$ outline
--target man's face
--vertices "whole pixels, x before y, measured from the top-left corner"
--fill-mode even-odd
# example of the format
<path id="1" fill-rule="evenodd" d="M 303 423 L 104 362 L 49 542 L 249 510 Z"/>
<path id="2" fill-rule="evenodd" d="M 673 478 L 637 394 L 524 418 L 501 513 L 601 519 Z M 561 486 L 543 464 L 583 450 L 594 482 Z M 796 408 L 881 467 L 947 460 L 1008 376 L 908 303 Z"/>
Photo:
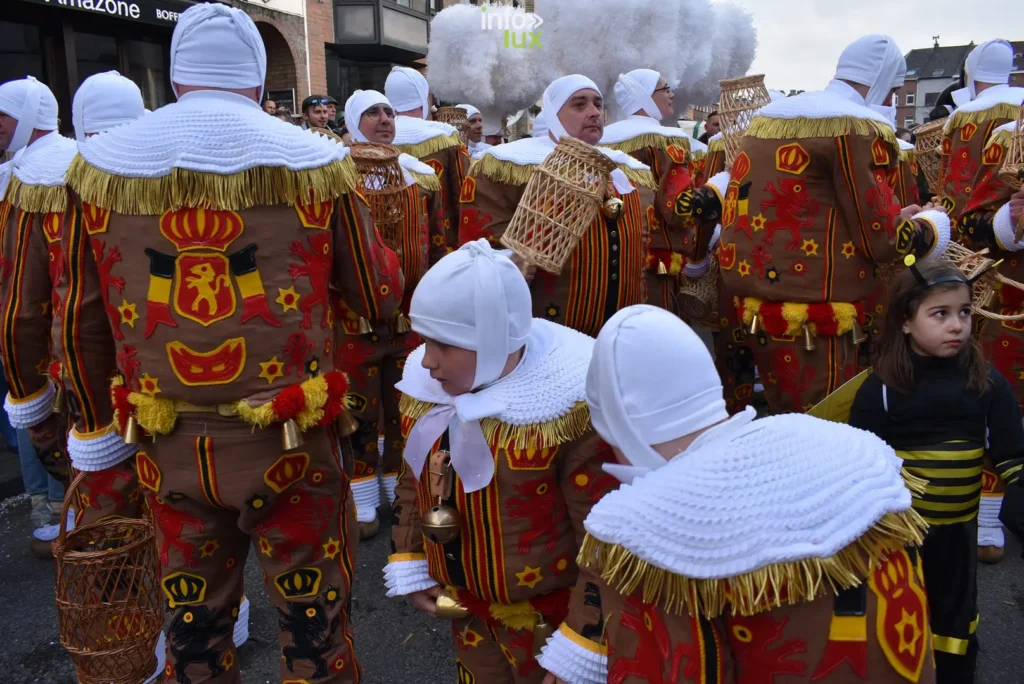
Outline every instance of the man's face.
<path id="1" fill-rule="evenodd" d="M 480 114 L 475 114 L 468 119 L 469 127 L 468 137 L 471 142 L 478 143 L 482 140 L 483 134 L 483 121 Z"/>
<path id="2" fill-rule="evenodd" d="M 706 125 L 706 131 L 709 137 L 719 133 L 721 129 L 719 115 L 716 114 L 708 118 Z"/>
<path id="3" fill-rule="evenodd" d="M 658 107 L 660 111 L 659 113 L 649 113 L 655 117 L 660 117 L 662 119 L 670 118 L 674 110 L 673 105 L 674 95 L 664 79 L 660 79 L 652 96 L 653 100 Z"/>
<path id="4" fill-rule="evenodd" d="M 600 140 L 603 134 L 603 101 L 601 95 L 592 89 L 584 89 L 573 94 L 558 113 L 558 117 L 567 134 L 591 145 L 596 145 Z"/>
<path id="5" fill-rule="evenodd" d="M 18 123 L 18 121 L 5 113 L 0 112 L 0 150 L 7 150 L 10 145 Z"/>
<path id="6" fill-rule="evenodd" d="M 395 136 L 395 115 L 393 110 L 389 105 L 377 104 L 364 112 L 360 118 L 359 130 L 370 142 L 384 144 L 391 144 Z"/>
<path id="7" fill-rule="evenodd" d="M 329 114 L 327 106 L 323 105 L 309 106 L 304 116 L 311 127 L 325 127 L 328 119 Z"/>
<path id="8" fill-rule="evenodd" d="M 457 396 L 468 393 L 472 388 L 475 375 L 477 352 L 456 347 L 425 338 L 425 351 L 421 366 L 430 372 L 431 377 L 439 382 L 443 390 L 450 396 Z"/>
<path id="9" fill-rule="evenodd" d="M 328 115 L 329 121 L 336 121 L 336 104 L 327 104 Z"/>
<path id="10" fill-rule="evenodd" d="M 263 102 L 263 111 L 274 116 L 277 107 L 275 101 L 269 99 Z"/>

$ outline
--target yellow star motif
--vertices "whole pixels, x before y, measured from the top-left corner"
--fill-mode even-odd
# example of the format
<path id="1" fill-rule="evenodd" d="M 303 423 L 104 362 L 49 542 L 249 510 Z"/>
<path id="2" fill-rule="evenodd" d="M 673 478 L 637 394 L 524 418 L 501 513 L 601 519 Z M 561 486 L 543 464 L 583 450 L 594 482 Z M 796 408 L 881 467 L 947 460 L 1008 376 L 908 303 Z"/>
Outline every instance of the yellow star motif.
<path id="1" fill-rule="evenodd" d="M 515 573 L 516 578 L 518 579 L 517 586 L 523 586 L 532 589 L 544 578 L 539 567 L 537 568 L 527 566 L 524 570 L 518 573 Z"/>
<path id="2" fill-rule="evenodd" d="M 212 556 L 220 547 L 218 540 L 209 540 L 204 543 L 200 549 L 202 559 Z"/>
<path id="3" fill-rule="evenodd" d="M 260 363 L 261 372 L 258 376 L 267 380 L 269 385 L 276 380 L 284 376 L 282 369 L 284 364 L 275 357 L 265 362 Z"/>
<path id="4" fill-rule="evenodd" d="M 738 272 L 741 277 L 746 277 L 750 275 L 751 271 L 750 264 L 746 260 L 742 260 L 738 265 Z"/>
<path id="5" fill-rule="evenodd" d="M 330 560 L 336 558 L 340 551 L 340 542 L 329 537 L 326 543 L 322 545 L 324 552 L 324 557 Z"/>
<path id="6" fill-rule="evenodd" d="M 763 230 L 765 228 L 767 221 L 766 217 L 759 213 L 759 214 L 753 217 L 751 221 L 752 228 L 756 232 Z"/>
<path id="7" fill-rule="evenodd" d="M 916 654 L 917 650 L 917 643 L 921 636 L 921 630 L 918 624 L 917 613 L 908 614 L 905 608 L 901 608 L 902 614 L 902 618 L 895 626 L 899 638 L 898 653 L 908 652 L 912 655 Z M 908 631 L 909 631 L 909 638 L 905 638 Z"/>
<path id="8" fill-rule="evenodd" d="M 137 305 L 134 303 L 129 303 L 125 300 L 122 300 L 122 303 L 118 310 L 120 311 L 121 322 L 127 324 L 133 328 L 138 317 L 137 310 Z"/>
<path id="9" fill-rule="evenodd" d="M 468 628 L 462 634 L 463 645 L 467 647 L 477 647 L 483 640 L 483 636 Z"/>
<path id="10" fill-rule="evenodd" d="M 266 537 L 260 537 L 258 541 L 261 553 L 269 557 L 271 556 L 273 548 L 272 544 L 269 541 Z"/>
<path id="11" fill-rule="evenodd" d="M 845 258 L 850 259 L 855 255 L 856 251 L 855 244 L 851 241 L 842 244 L 842 254 Z"/>
<path id="12" fill-rule="evenodd" d="M 807 256 L 818 256 L 818 244 L 812 239 L 806 239 L 802 241 L 801 249 L 805 254 Z"/>
<path id="13" fill-rule="evenodd" d="M 301 296 L 295 291 L 294 285 L 286 289 L 278 288 L 279 292 L 276 302 L 282 306 L 284 312 L 298 309 L 298 304 Z"/>
<path id="14" fill-rule="evenodd" d="M 1024 372 L 1020 372 L 1019 377 L 1020 380 L 1024 380 Z"/>
<path id="15" fill-rule="evenodd" d="M 147 372 L 140 379 L 140 388 L 142 393 L 152 397 L 161 392 L 158 379 L 149 375 Z"/>
<path id="16" fill-rule="evenodd" d="M 225 671 L 231 670 L 234 664 L 234 658 L 233 653 L 227 651 L 221 661 L 221 664 Z"/>

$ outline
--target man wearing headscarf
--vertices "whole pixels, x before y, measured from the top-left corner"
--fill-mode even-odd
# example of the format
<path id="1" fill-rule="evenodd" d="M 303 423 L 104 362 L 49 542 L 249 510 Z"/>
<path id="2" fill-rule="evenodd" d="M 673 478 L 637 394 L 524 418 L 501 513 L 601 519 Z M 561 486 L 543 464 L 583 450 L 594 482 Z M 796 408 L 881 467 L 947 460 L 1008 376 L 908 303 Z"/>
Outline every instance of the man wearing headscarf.
<path id="1" fill-rule="evenodd" d="M 843 684 L 854 681 L 935 683 L 926 600 L 917 553 L 926 525 L 911 506 L 911 496 L 894 449 L 870 433 L 807 416 L 790 415 L 756 419 L 752 407 L 730 418 L 710 355 L 700 338 L 678 318 L 651 306 L 635 306 L 617 313 L 598 335 L 587 378 L 586 394 L 595 429 L 612 448 L 619 463 L 604 468 L 626 483 L 597 502 L 588 517 L 580 564 L 601 576 L 602 611 L 607 618 L 603 647 L 587 675 L 570 680 L 578 683 L 661 681 L 717 682 L 753 680 Z"/>
<path id="2" fill-rule="evenodd" d="M 402 152 L 411 155 L 433 168 L 441 185 L 441 198 L 446 231 L 446 245 L 450 251 L 457 246 L 459 226 L 459 208 L 457 199 L 470 163 L 469 151 L 455 128 L 446 124 L 430 120 L 432 101 L 427 81 L 422 74 L 412 68 L 395 66 L 385 82 L 385 94 L 396 112 L 394 145 Z"/>
<path id="3" fill-rule="evenodd" d="M 66 181 L 76 194 L 76 221 L 64 223 L 71 245 L 88 239 L 106 280 L 94 281 L 76 267 L 69 270 L 70 291 L 65 327 L 82 353 L 68 361 L 67 375 L 93 398 L 112 390 L 116 420 L 81 438 L 137 440 L 140 429 L 154 436 L 136 456 L 137 473 L 153 512 L 161 569 L 161 590 L 168 603 L 168 644 L 194 643 L 194 650 L 168 648 L 167 678 L 239 682 L 232 626 L 242 601 L 243 573 L 250 546 L 256 547 L 282 635 L 281 679 L 315 683 L 359 681 L 347 609 L 358 537 L 348 475 L 341 465 L 335 423 L 341 419 L 348 383 L 333 361 L 332 291 L 339 293 L 356 314 L 371 323 L 391 319 L 402 298 L 398 257 L 380 241 L 367 205 L 357 192 L 356 171 L 345 147 L 265 115 L 259 105 L 266 73 L 266 51 L 253 21 L 240 10 L 212 3 L 194 5 L 180 15 L 171 41 L 170 81 L 178 100 L 129 124 L 81 142 Z M 91 350 L 116 351 L 118 378 L 97 377 L 91 368 Z M 85 305 L 110 298 L 109 318 Z"/>
<path id="4" fill-rule="evenodd" d="M 531 283 L 535 316 L 562 324 L 586 334 L 596 334 L 605 320 L 621 307 L 646 301 L 646 284 L 644 278 L 647 232 L 640 195 L 634 184 L 653 189 L 655 185 L 648 167 L 623 152 L 598 147 L 616 166 L 611 175 L 614 197 L 624 202 L 621 213 L 598 214 L 558 276 L 538 269 Z M 603 103 L 599 89 L 590 79 L 578 74 L 556 79 L 545 91 L 543 98 L 545 120 L 549 127 L 548 136 L 526 138 L 485 150 L 478 158 L 462 189 L 462 218 L 460 228 L 460 242 L 467 243 L 484 237 L 496 246 L 514 215 L 531 176 L 555 148 L 556 142 L 565 134 L 597 146 L 603 133 Z"/>
<path id="5" fill-rule="evenodd" d="M 467 144 L 469 153 L 472 158 L 476 153 L 493 146 L 484 141 L 484 134 L 485 124 L 481 112 L 475 106 L 468 104 L 460 104 L 456 107 L 462 109 L 466 112 L 468 124 Z"/>
<path id="6" fill-rule="evenodd" d="M 597 638 L 601 631 L 601 609 L 592 578 L 575 567 L 582 519 L 615 481 L 600 471 L 605 458 L 591 429 L 583 396 L 585 373 L 594 340 L 568 328 L 533 317 L 529 287 L 513 262 L 491 249 L 486 241 L 478 239 L 444 258 L 423 277 L 413 296 L 410 311 L 411 326 L 426 342 L 409 356 L 401 383 L 403 428 L 407 439 L 397 493 L 392 555 L 384 571 L 389 596 L 407 596 L 414 606 L 435 617 L 451 619 L 460 682 L 505 682 L 517 684 L 545 681 L 545 668 L 562 677 L 588 662 L 588 650 L 573 647 L 571 639 Z M 567 642 L 558 655 L 539 664 L 535 657 L 555 628 Z"/>
<path id="7" fill-rule="evenodd" d="M 504 143 L 504 127 L 500 118 L 490 119 L 485 120 L 483 129 L 484 143 L 490 147 L 496 146 Z"/>
<path id="8" fill-rule="evenodd" d="M 403 187 L 397 198 L 386 200 L 373 192 L 366 193 L 378 217 L 377 227 L 399 256 L 405 281 L 406 298 L 393 319 L 370 326 L 360 326 L 360 317 L 342 300 L 337 318 L 338 342 L 335 351 L 338 365 L 347 375 L 351 384 L 349 399 L 358 428 L 351 436 L 355 467 L 352 485 L 361 538 L 373 537 L 379 529 L 377 510 L 380 503 L 381 473 L 388 502 L 393 504 L 403 442 L 395 383 L 400 381 L 407 354 L 421 342 L 410 330 L 406 316 L 411 294 L 422 275 L 446 253 L 443 208 L 440 198 L 440 183 L 433 169 L 410 155 L 402 153 L 399 158 Z M 362 155 L 361 145 L 367 143 L 390 145 L 395 137 L 395 111 L 384 95 L 374 90 L 358 90 L 347 100 L 344 119 L 351 125 L 352 155 Z M 371 175 L 362 179 L 363 186 L 376 191 L 384 190 L 377 175 Z M 378 467 L 378 434 L 384 431 L 383 470 Z"/>
<path id="9" fill-rule="evenodd" d="M 603 146 L 625 152 L 650 167 L 658 187 L 656 193 L 641 189 L 642 203 L 651 237 L 650 247 L 646 262 L 648 301 L 671 311 L 676 311 L 675 297 L 684 267 L 693 276 L 701 275 L 707 267 L 687 264 L 683 247 L 693 239 L 693 219 L 689 212 L 677 211 L 677 204 L 692 194 L 694 187 L 703 185 L 703 163 L 708 149 L 704 144 L 692 139 L 677 127 L 661 126 L 661 120 L 672 116 L 674 96 L 670 87 L 656 70 L 637 69 L 620 75 L 614 89 L 615 98 L 619 108 L 627 118 L 607 126 L 601 141 Z"/>
<path id="10" fill-rule="evenodd" d="M 911 251 L 921 258 L 938 258 L 950 241 L 949 222 L 942 210 L 923 211 L 915 204 L 902 209 L 889 181 L 889 173 L 898 168 L 899 150 L 889 119 L 870 108 L 887 102 L 906 63 L 893 39 L 873 34 L 848 45 L 839 60 L 835 77 L 825 90 L 805 93 L 766 105 L 752 121 L 726 179 L 711 178 L 709 185 L 721 199 L 721 238 L 717 248 L 722 284 L 738 304 L 740 319 L 728 333 L 740 339 L 750 334 L 755 364 L 765 382 L 765 397 L 772 413 L 806 411 L 855 375 L 859 368 L 856 346 L 863 339 L 864 301 L 874 289 L 875 269 Z M 736 399 L 750 394 L 751 385 L 741 385 L 732 390 Z M 712 236 L 698 235 L 696 249 L 703 249 Z"/>

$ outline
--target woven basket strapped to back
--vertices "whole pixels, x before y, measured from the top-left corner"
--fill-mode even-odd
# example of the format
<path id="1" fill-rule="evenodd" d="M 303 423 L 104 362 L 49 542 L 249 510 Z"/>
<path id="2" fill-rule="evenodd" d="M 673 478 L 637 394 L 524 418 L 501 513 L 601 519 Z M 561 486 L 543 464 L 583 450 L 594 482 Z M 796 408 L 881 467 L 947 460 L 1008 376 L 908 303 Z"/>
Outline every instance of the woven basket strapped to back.
<path id="1" fill-rule="evenodd" d="M 1024 184 L 1024 104 L 1022 104 L 1016 123 L 1016 128 L 1012 134 L 1006 157 L 1000 170 L 1000 180 L 1015 192 L 1020 190 Z M 1019 242 L 1024 236 L 1024 217 L 1017 221 L 1015 238 Z"/>
<path id="2" fill-rule="evenodd" d="M 726 149 L 726 164 L 730 167 L 738 154 L 741 141 L 753 118 L 761 108 L 770 103 L 770 96 L 764 84 L 764 75 L 755 75 L 738 78 L 722 80 L 719 113 L 724 144 Z"/>
<path id="3" fill-rule="evenodd" d="M 532 174 L 514 215 L 501 239 L 501 243 L 531 264 L 553 274 L 559 274 L 582 237 L 596 218 L 602 204 L 610 174 L 616 167 L 612 160 L 595 148 L 575 138 L 563 135 L 556 148 Z"/>
<path id="4" fill-rule="evenodd" d="M 79 472 L 66 492 L 61 516 L 60 533 L 53 546 L 56 575 L 56 592 L 61 642 L 71 655 L 80 684 L 137 684 L 149 678 L 156 668 L 155 647 L 165 619 L 159 588 L 159 570 L 153 525 L 148 513 L 141 519 L 113 517 L 69 531 L 65 529 L 70 504 L 85 475 Z"/>
<path id="5" fill-rule="evenodd" d="M 945 118 L 918 127 L 914 132 L 916 136 L 915 151 L 916 160 L 920 169 L 924 173 L 929 190 L 934 194 L 938 192 L 938 184 L 941 161 L 941 144 L 944 130 L 947 120 Z"/>
<path id="6" fill-rule="evenodd" d="M 401 253 L 401 228 L 402 220 L 401 195 L 408 186 L 399 161 L 399 150 L 391 145 L 372 143 L 353 143 L 350 149 L 353 162 L 360 175 L 360 189 L 370 206 L 375 226 L 385 244 L 394 251 Z"/>
<path id="7" fill-rule="evenodd" d="M 463 138 L 468 131 L 469 125 L 466 110 L 458 107 L 439 107 L 435 114 L 435 120 L 439 122 L 448 124 L 458 129 Z"/>

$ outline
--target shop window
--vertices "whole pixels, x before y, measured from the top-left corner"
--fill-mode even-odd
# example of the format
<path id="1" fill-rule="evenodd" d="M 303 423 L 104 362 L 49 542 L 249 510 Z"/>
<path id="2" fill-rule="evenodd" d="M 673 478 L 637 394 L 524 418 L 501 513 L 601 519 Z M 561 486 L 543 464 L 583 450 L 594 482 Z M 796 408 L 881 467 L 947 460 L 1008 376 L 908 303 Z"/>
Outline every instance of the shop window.
<path id="1" fill-rule="evenodd" d="M 118 56 L 117 39 L 112 36 L 101 35 L 79 32 L 75 32 L 75 55 L 77 59 L 77 70 L 78 82 L 73 85 L 75 90 L 87 78 L 95 74 L 113 70 L 120 71 L 120 61 Z"/>
<path id="2" fill-rule="evenodd" d="M 42 57 L 42 49 L 39 28 L 32 25 L 0 21 L 0 83 L 23 78 L 29 74 L 40 80 L 44 80 L 44 69 Z"/>
<path id="3" fill-rule="evenodd" d="M 168 60 L 169 62 L 168 47 L 154 42 L 129 40 L 124 42 L 129 71 L 126 75 L 141 88 L 146 108 L 153 110 L 174 101 L 170 86 Z"/>

